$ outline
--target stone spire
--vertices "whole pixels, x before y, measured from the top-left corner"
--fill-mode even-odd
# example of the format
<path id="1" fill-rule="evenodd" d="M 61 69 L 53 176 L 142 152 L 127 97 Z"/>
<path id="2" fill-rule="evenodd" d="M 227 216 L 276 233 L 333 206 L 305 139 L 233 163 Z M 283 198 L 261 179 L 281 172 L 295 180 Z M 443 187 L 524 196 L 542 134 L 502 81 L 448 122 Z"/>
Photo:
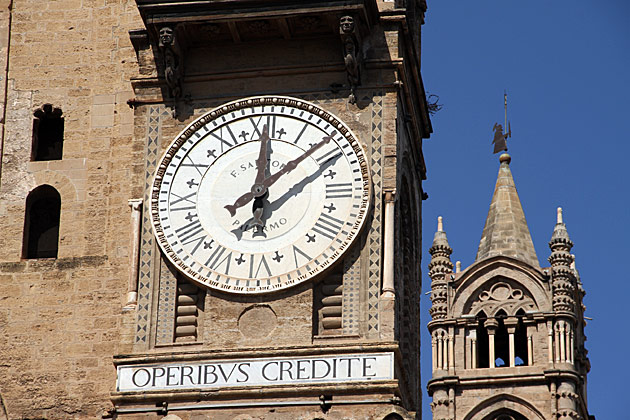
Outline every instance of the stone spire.
<path id="1" fill-rule="evenodd" d="M 428 266 L 429 270 L 429 276 L 431 279 L 431 297 L 432 305 L 429 311 L 433 320 L 445 318 L 447 313 L 447 281 L 446 276 L 452 272 L 453 265 L 449 257 L 453 251 L 449 245 L 446 234 L 443 229 L 442 216 L 438 217 L 438 226 L 434 238 L 432 246 L 429 250 L 431 257 L 431 261 Z"/>
<path id="2" fill-rule="evenodd" d="M 538 268 L 539 264 L 525 217 L 516 189 L 509 165 L 511 160 L 510 154 L 505 153 L 500 156 L 500 166 L 497 181 L 479 246 L 476 261 L 500 255 L 516 258 Z"/>

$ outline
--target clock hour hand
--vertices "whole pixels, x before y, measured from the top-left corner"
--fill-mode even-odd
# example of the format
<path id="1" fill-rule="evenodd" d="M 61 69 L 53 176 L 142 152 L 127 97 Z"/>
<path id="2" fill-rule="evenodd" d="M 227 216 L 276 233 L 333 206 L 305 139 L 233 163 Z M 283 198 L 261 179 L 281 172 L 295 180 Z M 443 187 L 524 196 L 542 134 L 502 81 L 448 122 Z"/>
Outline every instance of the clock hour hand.
<path id="1" fill-rule="evenodd" d="M 265 124 L 259 140 L 261 145 L 258 159 L 256 161 L 257 174 L 253 185 L 250 191 L 238 198 L 233 205 L 228 205 L 224 206 L 233 217 L 235 214 L 237 209 L 249 203 L 252 199 L 263 196 L 266 192 L 267 189 L 262 184 L 266 173 L 268 161 L 267 160 L 267 151 L 270 138 L 268 132 L 268 126 Z"/>
<path id="2" fill-rule="evenodd" d="M 223 207 L 229 211 L 232 217 L 235 215 L 237 209 L 247 204 L 255 198 L 263 196 L 267 191 L 267 189 L 271 186 L 282 176 L 296 168 L 298 164 L 304 160 L 320 148 L 331 141 L 337 132 L 335 130 L 330 136 L 326 136 L 318 143 L 298 157 L 289 162 L 279 171 L 263 180 L 262 183 L 253 185 L 251 191 L 247 192 L 237 199 L 233 205 L 227 205 Z"/>
<path id="3" fill-rule="evenodd" d="M 333 130 L 333 132 L 330 136 L 326 136 L 318 143 L 303 153 L 303 154 L 289 162 L 280 170 L 274 174 L 265 179 L 262 184 L 266 189 L 272 185 L 283 175 L 290 172 L 297 167 L 297 165 L 308 157 L 320 148 L 326 144 L 330 142 L 337 132 Z"/>
<path id="4" fill-rule="evenodd" d="M 257 227 L 257 233 L 261 233 L 265 226 L 264 220 L 263 222 L 262 218 L 264 210 L 264 195 L 263 197 L 259 197 L 254 200 L 253 209 L 253 219 L 252 226 Z"/>
<path id="5" fill-rule="evenodd" d="M 268 131 L 268 126 L 265 124 L 263 127 L 262 133 L 259 140 L 261 143 L 259 156 L 256 162 L 257 173 L 254 184 L 260 184 L 264 180 L 266 173 L 268 163 L 267 154 L 268 146 L 270 139 Z"/>
<path id="6" fill-rule="evenodd" d="M 235 201 L 233 205 L 229 205 L 223 206 L 230 212 L 231 216 L 235 216 L 236 210 L 237 209 L 247 204 L 255 198 L 255 196 L 253 192 L 250 191 L 244 194 Z"/>

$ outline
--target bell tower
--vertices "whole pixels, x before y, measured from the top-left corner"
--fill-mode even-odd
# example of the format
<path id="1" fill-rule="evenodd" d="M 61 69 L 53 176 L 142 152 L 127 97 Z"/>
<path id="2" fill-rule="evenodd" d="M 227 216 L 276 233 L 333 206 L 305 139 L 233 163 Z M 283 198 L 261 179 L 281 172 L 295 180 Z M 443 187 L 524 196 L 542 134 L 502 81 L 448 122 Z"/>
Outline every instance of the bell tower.
<path id="1" fill-rule="evenodd" d="M 571 253 L 572 243 L 562 216 L 562 209 L 558 208 L 557 220 L 549 244 L 551 251 L 548 260 L 552 266 L 540 267 L 510 168 L 511 157 L 506 152 L 500 156 L 498 177 L 475 262 L 463 270 L 457 262 L 455 272 L 451 260 L 452 251 L 440 216 L 430 253 L 429 275 L 431 279 L 431 321 L 428 326 L 432 341 L 432 377 L 427 386 L 432 399 L 433 419 L 507 420 L 542 419 L 589 419 L 586 394 L 586 377 L 590 367 L 585 346 L 583 297 L 585 293 Z"/>

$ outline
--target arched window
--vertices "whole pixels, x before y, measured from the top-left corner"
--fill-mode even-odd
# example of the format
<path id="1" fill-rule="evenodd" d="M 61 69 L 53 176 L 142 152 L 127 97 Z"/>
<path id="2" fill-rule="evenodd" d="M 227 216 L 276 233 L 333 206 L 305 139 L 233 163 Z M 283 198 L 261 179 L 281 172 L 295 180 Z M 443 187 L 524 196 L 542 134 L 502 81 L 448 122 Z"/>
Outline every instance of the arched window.
<path id="1" fill-rule="evenodd" d="M 503 310 L 499 310 L 496 315 L 496 318 L 498 322 L 498 327 L 495 334 L 495 367 L 504 367 L 509 366 L 509 337 L 507 329 L 505 326 L 504 321 L 507 315 Z"/>
<path id="2" fill-rule="evenodd" d="M 480 311 L 480 313 L 476 315 L 477 323 L 477 329 L 476 333 L 477 341 L 477 368 L 489 368 L 489 340 L 487 328 L 484 325 L 487 317 L 484 311 Z"/>
<path id="3" fill-rule="evenodd" d="M 523 318 L 525 314 L 523 310 L 519 309 L 516 314 L 518 318 L 518 322 L 515 333 L 515 365 L 518 366 L 529 365 L 528 357 L 527 342 L 527 331 L 525 326 L 523 323 Z"/>
<path id="4" fill-rule="evenodd" d="M 58 250 L 58 241 L 61 199 L 59 194 L 56 189 L 48 185 L 43 185 L 33 190 L 28 196 L 26 200 L 26 204 L 23 247 L 23 258 L 56 258 Z"/>
<path id="5" fill-rule="evenodd" d="M 58 160 L 62 159 L 63 140 L 64 130 L 64 122 L 61 109 L 57 108 L 53 108 L 51 104 L 46 104 L 34 112 L 32 150 L 31 160 L 35 161 Z"/>

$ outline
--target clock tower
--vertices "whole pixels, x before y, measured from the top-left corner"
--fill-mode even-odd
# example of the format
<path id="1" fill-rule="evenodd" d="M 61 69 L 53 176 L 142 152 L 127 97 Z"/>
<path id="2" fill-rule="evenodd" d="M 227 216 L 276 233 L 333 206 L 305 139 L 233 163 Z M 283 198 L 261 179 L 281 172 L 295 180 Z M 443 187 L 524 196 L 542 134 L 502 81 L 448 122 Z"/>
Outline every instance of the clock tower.
<path id="1" fill-rule="evenodd" d="M 117 373 L 111 416 L 123 419 L 143 418 L 149 413 L 176 418 L 266 419 L 309 418 L 413 419 L 420 415 L 419 316 L 422 183 L 425 173 L 421 142 L 432 130 L 420 73 L 420 30 L 426 6 L 424 1 L 245 1 L 180 2 L 136 0 L 144 27 L 130 32 L 138 62 L 138 76 L 132 80 L 135 142 L 144 168 L 132 198 L 130 273 L 124 317 L 131 349 L 113 356 Z"/>

